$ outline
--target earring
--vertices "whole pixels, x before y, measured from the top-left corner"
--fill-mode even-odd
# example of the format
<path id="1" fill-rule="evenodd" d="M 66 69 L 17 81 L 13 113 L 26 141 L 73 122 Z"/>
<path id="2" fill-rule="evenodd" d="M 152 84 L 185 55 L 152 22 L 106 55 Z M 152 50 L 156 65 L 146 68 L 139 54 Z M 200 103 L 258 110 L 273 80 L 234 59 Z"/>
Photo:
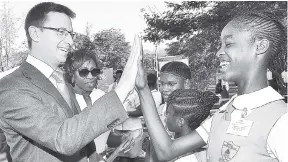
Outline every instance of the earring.
<path id="1" fill-rule="evenodd" d="M 180 118 L 178 124 L 178 126 L 182 128 L 183 127 L 185 122 L 183 118 Z"/>

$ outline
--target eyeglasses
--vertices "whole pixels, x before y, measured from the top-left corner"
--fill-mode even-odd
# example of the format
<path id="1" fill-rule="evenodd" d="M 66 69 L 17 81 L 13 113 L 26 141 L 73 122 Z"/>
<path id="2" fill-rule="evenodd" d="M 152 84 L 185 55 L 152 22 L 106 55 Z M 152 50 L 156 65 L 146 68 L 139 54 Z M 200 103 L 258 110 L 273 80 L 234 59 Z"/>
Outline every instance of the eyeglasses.
<path id="1" fill-rule="evenodd" d="M 60 37 L 65 38 L 68 36 L 69 33 L 71 36 L 73 40 L 76 34 L 75 32 L 69 31 L 67 29 L 63 28 L 59 28 L 45 27 L 41 27 L 39 28 L 47 29 L 55 31 L 57 31 L 57 35 Z"/>
<path id="2" fill-rule="evenodd" d="M 95 68 L 91 70 L 89 70 L 85 68 L 86 69 L 79 69 L 78 72 L 80 77 L 87 77 L 89 74 L 90 72 L 93 77 L 97 77 L 100 73 L 100 69 L 97 69 Z"/>

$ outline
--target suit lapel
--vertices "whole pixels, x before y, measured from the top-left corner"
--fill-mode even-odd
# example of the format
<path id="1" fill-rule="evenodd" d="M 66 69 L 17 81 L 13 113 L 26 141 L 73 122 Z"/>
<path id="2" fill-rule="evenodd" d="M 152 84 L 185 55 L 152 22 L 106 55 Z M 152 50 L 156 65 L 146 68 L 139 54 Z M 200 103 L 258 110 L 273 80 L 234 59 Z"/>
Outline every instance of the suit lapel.
<path id="1" fill-rule="evenodd" d="M 72 113 L 71 109 L 62 96 L 55 86 L 51 83 L 49 79 L 44 76 L 40 71 L 30 64 L 26 62 L 24 62 L 20 69 L 25 77 L 29 79 L 31 82 L 33 84 L 54 98 L 61 107 L 65 113 L 67 117 L 72 117 L 73 115 L 73 111 Z"/>

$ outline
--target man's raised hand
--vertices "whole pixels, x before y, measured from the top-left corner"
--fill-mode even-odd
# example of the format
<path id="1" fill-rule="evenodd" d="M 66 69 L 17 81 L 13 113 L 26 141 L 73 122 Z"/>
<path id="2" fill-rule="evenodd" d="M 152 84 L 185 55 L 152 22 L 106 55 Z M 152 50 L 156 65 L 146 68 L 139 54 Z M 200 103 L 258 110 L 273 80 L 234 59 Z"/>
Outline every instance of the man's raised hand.
<path id="1" fill-rule="evenodd" d="M 129 92 L 133 90 L 135 86 L 135 82 L 138 71 L 138 60 L 142 58 L 139 57 L 142 57 L 143 53 L 142 41 L 140 37 L 141 36 L 135 35 L 133 44 L 130 55 L 128 59 L 127 63 L 124 69 L 123 73 L 117 86 L 115 89 L 115 90 L 118 95 L 119 98 L 123 103 L 125 99 Z"/>

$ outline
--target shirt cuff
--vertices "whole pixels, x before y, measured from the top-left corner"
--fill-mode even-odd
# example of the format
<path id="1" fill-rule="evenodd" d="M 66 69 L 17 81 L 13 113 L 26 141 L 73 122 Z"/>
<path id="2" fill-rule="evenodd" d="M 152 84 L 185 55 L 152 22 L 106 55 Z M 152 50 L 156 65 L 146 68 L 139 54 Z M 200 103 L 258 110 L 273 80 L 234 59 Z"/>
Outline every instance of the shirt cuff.
<path id="1" fill-rule="evenodd" d="M 130 118 L 132 117 L 128 118 L 125 122 L 123 122 L 121 126 L 114 127 L 116 128 L 114 129 L 121 130 L 134 130 L 141 129 L 143 128 L 141 119 L 139 118 Z"/>

